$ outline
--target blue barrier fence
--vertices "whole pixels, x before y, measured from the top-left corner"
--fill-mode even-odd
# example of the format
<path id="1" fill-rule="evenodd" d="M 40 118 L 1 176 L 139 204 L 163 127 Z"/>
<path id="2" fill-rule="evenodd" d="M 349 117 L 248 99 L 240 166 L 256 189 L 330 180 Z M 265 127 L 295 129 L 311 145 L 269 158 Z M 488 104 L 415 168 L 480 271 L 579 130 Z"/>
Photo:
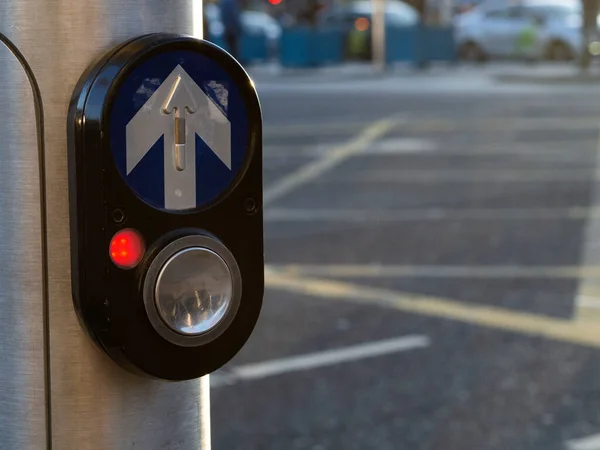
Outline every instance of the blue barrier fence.
<path id="1" fill-rule="evenodd" d="M 263 62 L 269 59 L 269 48 L 267 38 L 262 35 L 243 35 L 239 42 L 240 60 L 244 63 L 248 63 Z M 215 44 L 226 50 L 229 50 L 228 45 L 222 37 L 218 37 L 210 40 Z"/>
<path id="2" fill-rule="evenodd" d="M 301 67 L 315 67 L 320 65 L 340 63 L 343 59 L 343 55 L 344 37 L 340 31 L 333 29 L 312 29 L 308 27 L 299 27 L 284 30 L 281 37 L 280 46 L 280 61 L 282 66 L 290 68 Z"/>
<path id="3" fill-rule="evenodd" d="M 340 63 L 345 59 L 349 41 L 347 32 L 337 29 L 314 29 L 307 27 L 295 27 L 283 30 L 279 46 L 279 58 L 282 66 L 288 68 L 307 68 Z M 430 27 L 418 25 L 404 28 L 390 27 L 386 30 L 386 51 L 388 63 L 406 62 L 418 65 L 431 61 L 454 61 L 457 53 L 452 27 Z M 240 58 L 245 63 L 262 62 L 268 60 L 270 56 L 269 45 L 265 36 L 255 35 L 244 35 L 240 42 Z M 218 38 L 212 41 L 227 50 L 227 45 L 222 39 Z M 370 38 L 367 33 L 364 41 L 368 44 Z"/>
<path id="4" fill-rule="evenodd" d="M 444 27 L 436 27 L 414 26 L 415 27 L 388 29 L 386 36 L 386 44 L 387 58 L 388 62 L 411 62 L 418 65 L 424 63 L 432 61 L 452 61 L 456 59 L 457 52 L 452 28 Z"/>
<path id="5" fill-rule="evenodd" d="M 403 28 L 388 27 L 386 34 L 386 49 L 388 62 L 407 62 L 418 64 L 430 61 L 452 61 L 457 57 L 452 27 L 436 27 L 414 26 Z M 328 30 L 304 28 L 292 28 L 284 30 L 281 41 L 280 54 L 281 63 L 283 67 L 313 67 L 326 64 L 338 63 L 344 60 L 346 45 L 348 36 L 340 30 L 332 29 Z"/>
<path id="6" fill-rule="evenodd" d="M 386 57 L 388 63 L 399 62 L 417 62 L 422 56 L 422 38 L 419 27 L 409 27 L 405 28 L 390 28 L 386 30 Z"/>
<path id="7" fill-rule="evenodd" d="M 425 59 L 431 61 L 455 61 L 458 55 L 454 36 L 453 28 L 432 27 L 426 28 L 425 37 Z"/>

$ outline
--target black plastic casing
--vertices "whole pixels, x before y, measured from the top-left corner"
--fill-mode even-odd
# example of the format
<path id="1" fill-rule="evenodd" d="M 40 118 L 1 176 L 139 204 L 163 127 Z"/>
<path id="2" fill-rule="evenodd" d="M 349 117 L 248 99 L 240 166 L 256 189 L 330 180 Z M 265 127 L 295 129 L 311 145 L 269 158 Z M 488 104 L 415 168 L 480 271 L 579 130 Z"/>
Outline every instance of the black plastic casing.
<path id="1" fill-rule="evenodd" d="M 257 322 L 262 304 L 264 280 L 262 197 L 262 120 L 260 106 L 253 84 L 244 69 L 225 51 L 210 43 L 185 36 L 166 34 L 153 34 L 134 39 L 119 46 L 91 66 L 78 83 L 71 101 L 68 118 L 68 138 L 72 279 L 74 305 L 81 323 L 97 344 L 122 366 L 131 371 L 156 378 L 171 380 L 183 380 L 197 378 L 216 370 L 228 361 L 242 348 Z M 174 50 L 186 50 L 203 54 L 225 69 L 241 90 L 248 115 L 249 136 L 244 166 L 228 190 L 212 203 L 203 208 L 175 213 L 153 208 L 137 197 L 119 173 L 112 157 L 109 134 L 109 116 L 114 95 L 129 72 L 147 59 L 159 53 Z M 217 238 L 231 251 L 238 263 L 242 277 L 242 296 L 238 311 L 230 327 L 212 341 L 199 347 L 180 347 L 162 338 L 151 325 L 144 307 L 142 289 L 147 268 L 156 254 L 173 240 L 192 234 L 206 234 Z M 134 228 L 142 234 L 147 245 L 147 251 L 142 261 L 135 269 L 123 270 L 114 265 L 109 256 L 109 242 L 117 231 L 125 228 Z M 125 218 L 118 223 L 113 216 L 116 210 L 123 211 Z"/>

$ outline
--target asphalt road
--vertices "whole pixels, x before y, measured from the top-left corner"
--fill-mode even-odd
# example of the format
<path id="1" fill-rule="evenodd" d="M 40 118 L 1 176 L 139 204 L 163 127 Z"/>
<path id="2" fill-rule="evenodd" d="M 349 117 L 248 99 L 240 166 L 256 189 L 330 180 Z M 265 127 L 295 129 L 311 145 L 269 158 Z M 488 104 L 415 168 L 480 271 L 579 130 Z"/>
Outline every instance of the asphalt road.
<path id="1" fill-rule="evenodd" d="M 600 88 L 585 86 L 495 85 L 484 80 L 446 80 L 442 74 L 428 83 L 415 76 L 392 80 L 330 80 L 316 88 L 310 83 L 294 80 L 258 83 L 265 114 L 265 203 L 267 286 L 263 315 L 246 349 L 212 379 L 213 447 L 218 450 L 364 450 L 482 450 L 591 450 L 600 449 L 600 318 L 594 290 L 600 267 L 594 248 L 597 211 Z"/>

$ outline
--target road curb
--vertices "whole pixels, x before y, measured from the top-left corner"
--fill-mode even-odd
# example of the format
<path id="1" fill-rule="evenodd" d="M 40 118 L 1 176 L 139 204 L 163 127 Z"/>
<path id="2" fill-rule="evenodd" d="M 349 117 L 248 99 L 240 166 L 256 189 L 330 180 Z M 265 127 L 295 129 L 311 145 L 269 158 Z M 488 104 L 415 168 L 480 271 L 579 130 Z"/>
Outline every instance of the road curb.
<path id="1" fill-rule="evenodd" d="M 515 74 L 498 74 L 492 77 L 496 81 L 506 83 L 519 83 L 542 84 L 600 84 L 600 74 L 579 74 L 557 75 L 537 75 Z"/>

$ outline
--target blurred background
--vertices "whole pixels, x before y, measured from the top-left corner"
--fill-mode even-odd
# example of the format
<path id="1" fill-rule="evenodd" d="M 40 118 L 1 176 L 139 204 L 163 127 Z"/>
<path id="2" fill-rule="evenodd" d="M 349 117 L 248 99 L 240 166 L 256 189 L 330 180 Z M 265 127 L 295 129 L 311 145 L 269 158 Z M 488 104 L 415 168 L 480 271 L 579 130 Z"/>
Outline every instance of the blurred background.
<path id="1" fill-rule="evenodd" d="M 412 1 L 206 0 L 202 17 L 207 39 L 230 50 L 244 64 L 256 84 L 264 114 L 264 196 L 266 263 L 266 293 L 262 317 L 246 349 L 212 377 L 213 438 L 216 449 L 283 450 L 305 449 L 458 450 L 600 450 L 600 142 L 600 51 L 598 4 L 596 0 L 416 0 Z"/>

